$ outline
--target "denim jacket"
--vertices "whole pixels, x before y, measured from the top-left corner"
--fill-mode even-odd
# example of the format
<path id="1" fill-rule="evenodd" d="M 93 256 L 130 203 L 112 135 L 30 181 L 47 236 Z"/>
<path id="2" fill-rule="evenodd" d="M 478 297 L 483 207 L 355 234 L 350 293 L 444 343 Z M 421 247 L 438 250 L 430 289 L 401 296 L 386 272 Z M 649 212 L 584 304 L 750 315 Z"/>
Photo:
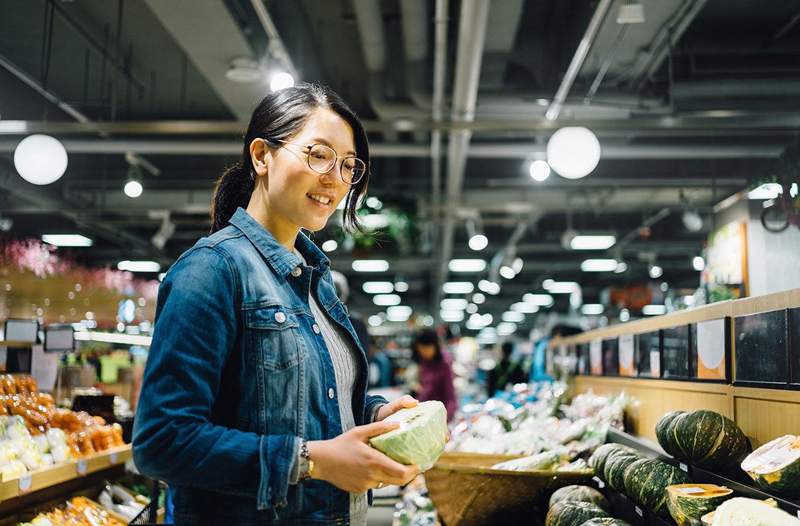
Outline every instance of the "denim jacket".
<path id="1" fill-rule="evenodd" d="M 367 424 L 385 399 L 366 395 L 367 360 L 343 304 L 336 296 L 326 256 L 301 232 L 295 246 L 310 266 L 303 265 L 299 257 L 278 243 L 271 234 L 240 207 L 225 228 L 201 240 L 174 263 L 160 286 L 154 332 L 135 420 L 133 446 L 135 465 L 146 475 L 167 481 L 174 490 L 176 524 L 346 524 L 349 520 L 349 495 L 326 482 L 311 480 L 290 486 L 290 472 L 297 458 L 300 440 L 328 440 L 342 433 L 333 366 L 321 334 L 316 334 L 308 300 L 310 291 L 326 314 L 347 333 L 360 362 L 352 403 L 356 425 Z"/>

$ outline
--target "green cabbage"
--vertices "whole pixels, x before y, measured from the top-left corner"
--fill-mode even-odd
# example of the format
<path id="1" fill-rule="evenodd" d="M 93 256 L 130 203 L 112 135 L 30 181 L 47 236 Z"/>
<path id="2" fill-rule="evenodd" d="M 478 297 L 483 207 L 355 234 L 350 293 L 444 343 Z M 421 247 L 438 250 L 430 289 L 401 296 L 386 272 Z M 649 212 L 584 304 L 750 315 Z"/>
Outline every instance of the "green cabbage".
<path id="1" fill-rule="evenodd" d="M 444 450 L 447 434 L 447 413 L 444 405 L 438 401 L 428 401 L 419 404 L 415 407 L 401 410 L 385 419 L 388 422 L 397 422 L 401 424 L 399 428 L 371 438 L 369 442 L 372 446 L 398 462 L 407 465 L 417 465 L 422 472 L 431 468 Z"/>

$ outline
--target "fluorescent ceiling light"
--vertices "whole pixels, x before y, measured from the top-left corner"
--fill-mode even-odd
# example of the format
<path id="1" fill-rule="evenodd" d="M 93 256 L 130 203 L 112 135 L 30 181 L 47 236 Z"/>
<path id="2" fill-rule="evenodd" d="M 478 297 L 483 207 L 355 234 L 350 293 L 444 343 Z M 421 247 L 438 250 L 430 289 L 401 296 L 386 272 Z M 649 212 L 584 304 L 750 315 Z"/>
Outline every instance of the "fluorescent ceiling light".
<path id="1" fill-rule="evenodd" d="M 139 181 L 135 180 L 129 180 L 124 186 L 123 190 L 126 196 L 133 198 L 137 198 L 141 196 L 143 192 L 143 186 Z"/>
<path id="2" fill-rule="evenodd" d="M 475 293 L 472 297 L 472 302 L 479 305 L 484 303 L 486 298 L 485 295 L 479 292 L 480 293 Z"/>
<path id="3" fill-rule="evenodd" d="M 368 318 L 368 324 L 373 327 L 375 327 L 379 326 L 383 323 L 383 319 L 378 315 L 373 315 Z"/>
<path id="4" fill-rule="evenodd" d="M 514 323 L 508 322 L 504 322 L 497 325 L 497 334 L 502 336 L 506 336 L 512 334 L 517 331 L 517 325 Z"/>
<path id="5" fill-rule="evenodd" d="M 454 259 L 449 262 L 448 268 L 452 272 L 480 272 L 486 269 L 486 261 L 479 259 Z"/>
<path id="6" fill-rule="evenodd" d="M 389 268 L 389 263 L 385 260 L 354 260 L 352 263 L 352 269 L 357 272 L 386 272 Z"/>
<path id="7" fill-rule="evenodd" d="M 649 269 L 649 274 L 652 279 L 656 279 L 661 277 L 663 274 L 663 268 L 657 265 L 652 265 Z"/>
<path id="8" fill-rule="evenodd" d="M 442 310 L 463 310 L 467 308 L 468 302 L 466 299 L 460 298 L 446 298 L 441 301 L 440 306 Z"/>
<path id="9" fill-rule="evenodd" d="M 388 307 L 386 311 L 387 317 L 390 321 L 404 321 L 411 317 L 412 312 L 413 314 L 413 310 L 410 306 L 400 305 Z"/>
<path id="10" fill-rule="evenodd" d="M 528 293 L 523 296 L 522 300 L 526 303 L 537 306 L 549 306 L 553 304 L 554 300 L 552 296 L 548 294 L 536 294 Z"/>
<path id="11" fill-rule="evenodd" d="M 523 259 L 519 257 L 515 258 L 511 266 L 511 267 L 515 274 L 519 274 L 522 271 L 524 263 Z"/>
<path id="12" fill-rule="evenodd" d="M 481 280 L 478 284 L 478 288 L 482 291 L 488 294 L 495 295 L 499 294 L 500 290 L 500 285 L 496 283 L 486 280 Z"/>
<path id="13" fill-rule="evenodd" d="M 694 270 L 699 271 L 697 272 L 703 271 L 705 267 L 705 263 L 704 258 L 700 256 L 697 256 L 693 258 L 693 266 Z"/>
<path id="14" fill-rule="evenodd" d="M 365 228 L 371 230 L 375 230 L 387 227 L 389 223 L 389 217 L 384 214 L 368 214 L 359 217 L 359 219 Z"/>
<path id="15" fill-rule="evenodd" d="M 613 259 L 587 259 L 582 262 L 581 266 L 581 270 L 585 272 L 611 272 L 616 271 L 618 264 L 617 260 Z"/>
<path id="16" fill-rule="evenodd" d="M 515 303 L 510 306 L 510 310 L 527 314 L 531 314 L 535 313 L 539 311 L 539 306 L 530 303 L 524 302 L 519 302 Z"/>
<path id="17" fill-rule="evenodd" d="M 549 165 L 546 161 L 542 160 L 536 160 L 531 163 L 529 170 L 530 177 L 534 180 L 538 182 L 542 182 L 546 180 L 550 175 L 551 170 Z"/>
<path id="18" fill-rule="evenodd" d="M 500 267 L 499 272 L 500 276 L 501 276 L 506 279 L 513 279 L 516 275 L 516 274 L 512 268 L 506 265 Z"/>
<path id="19" fill-rule="evenodd" d="M 407 292 L 409 288 L 409 286 L 407 282 L 400 280 L 402 281 L 396 281 L 394 285 L 394 290 L 397 292 Z"/>
<path id="20" fill-rule="evenodd" d="M 476 234 L 471 236 L 468 242 L 469 248 L 474 251 L 480 251 L 484 249 L 488 246 L 488 239 L 485 235 L 481 234 Z"/>
<path id="21" fill-rule="evenodd" d="M 282 72 L 277 72 L 271 75 L 269 82 L 271 92 L 274 92 L 294 86 L 295 80 L 293 76 L 289 73 L 280 71 Z"/>
<path id="22" fill-rule="evenodd" d="M 440 314 L 441 319 L 446 322 L 460 322 L 464 320 L 465 315 L 463 311 L 459 310 L 457 311 L 441 311 Z"/>
<path id="23" fill-rule="evenodd" d="M 132 261 L 126 260 L 118 263 L 117 268 L 122 271 L 139 272 L 159 272 L 161 268 L 160 264 L 154 261 Z"/>
<path id="24" fill-rule="evenodd" d="M 666 306 L 662 305 L 647 305 L 643 307 L 642 311 L 643 315 L 654 316 L 662 315 L 666 313 Z"/>
<path id="25" fill-rule="evenodd" d="M 386 281 L 367 281 L 362 285 L 362 289 L 365 293 L 370 294 L 388 294 L 394 291 L 394 284 L 390 282 Z"/>
<path id="26" fill-rule="evenodd" d="M 524 321 L 525 317 L 523 313 L 515 311 L 508 311 L 502 314 L 502 320 L 505 322 L 513 322 L 520 323 Z"/>
<path id="27" fill-rule="evenodd" d="M 616 237 L 612 235 L 575 235 L 570 242 L 570 247 L 574 250 L 604 250 L 613 246 L 616 242 Z"/>
<path id="28" fill-rule="evenodd" d="M 331 252 L 335 251 L 338 247 L 338 243 L 336 240 L 330 239 L 322 243 L 321 247 L 324 252 Z"/>
<path id="29" fill-rule="evenodd" d="M 572 293 L 579 290 L 579 285 L 575 282 L 557 282 L 550 280 L 543 285 L 551 294 L 561 294 Z"/>
<path id="30" fill-rule="evenodd" d="M 474 303 L 469 303 L 466 308 L 466 312 L 470 314 L 472 314 L 477 313 L 479 309 L 477 305 Z"/>
<path id="31" fill-rule="evenodd" d="M 401 304 L 401 299 L 399 295 L 395 294 L 378 294 L 373 297 L 373 301 L 375 305 L 382 306 L 393 306 Z"/>
<path id="32" fill-rule="evenodd" d="M 84 236 L 77 234 L 42 234 L 42 241 L 49 244 L 60 247 L 91 247 L 93 244 L 93 240 Z"/>
<path id="33" fill-rule="evenodd" d="M 621 261 L 617 264 L 616 270 L 615 268 L 614 272 L 619 274 L 622 273 L 626 272 L 628 270 L 628 266 L 625 262 Z"/>
<path id="34" fill-rule="evenodd" d="M 603 304 L 584 304 L 581 309 L 582 314 L 587 315 L 598 315 L 602 314 L 605 310 Z"/>
<path id="35" fill-rule="evenodd" d="M 443 292 L 449 294 L 467 294 L 472 293 L 474 289 L 474 285 L 470 282 L 448 282 L 443 284 Z"/>
<path id="36" fill-rule="evenodd" d="M 783 189 L 781 185 L 777 183 L 766 183 L 747 193 L 748 199 L 755 200 L 760 200 L 775 199 L 782 193 Z"/>

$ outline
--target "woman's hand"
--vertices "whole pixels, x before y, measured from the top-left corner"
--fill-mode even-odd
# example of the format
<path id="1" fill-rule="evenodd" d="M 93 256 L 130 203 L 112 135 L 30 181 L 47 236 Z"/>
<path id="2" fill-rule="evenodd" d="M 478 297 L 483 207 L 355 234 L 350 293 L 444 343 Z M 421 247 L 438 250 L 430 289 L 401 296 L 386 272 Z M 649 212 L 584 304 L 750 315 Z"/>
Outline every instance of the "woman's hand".
<path id="1" fill-rule="evenodd" d="M 311 474 L 312 478 L 327 481 L 341 490 L 353 493 L 364 493 L 370 489 L 385 485 L 404 485 L 411 481 L 419 472 L 418 467 L 402 465 L 368 445 L 369 438 L 398 428 L 398 423 L 376 422 L 371 424 L 356 427 L 331 440 L 308 442 L 309 457 L 314 463 L 314 468 Z"/>
<path id="2" fill-rule="evenodd" d="M 375 418 L 376 423 L 384 420 L 384 419 L 402 409 L 414 407 L 419 403 L 416 399 L 409 395 L 405 395 L 397 399 L 380 407 Z"/>

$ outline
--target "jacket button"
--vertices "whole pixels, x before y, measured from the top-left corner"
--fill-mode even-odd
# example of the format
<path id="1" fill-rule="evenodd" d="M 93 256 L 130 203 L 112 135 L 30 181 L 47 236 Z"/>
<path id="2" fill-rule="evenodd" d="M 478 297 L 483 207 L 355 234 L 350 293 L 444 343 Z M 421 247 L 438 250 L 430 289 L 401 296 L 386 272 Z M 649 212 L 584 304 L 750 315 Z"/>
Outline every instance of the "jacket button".
<path id="1" fill-rule="evenodd" d="M 297 267 L 295 267 L 291 272 L 292 276 L 297 277 L 301 276 L 302 272 L 302 268 L 299 266 Z"/>
<path id="2" fill-rule="evenodd" d="M 286 321 L 286 317 L 285 313 L 279 311 L 275 313 L 274 318 L 277 323 L 281 324 L 285 322 Z"/>
<path id="3" fill-rule="evenodd" d="M 317 324 L 313 324 L 312 329 L 315 334 L 320 334 L 320 328 Z"/>
<path id="4" fill-rule="evenodd" d="M 333 399 L 335 396 L 335 392 L 333 388 L 329 388 L 328 391 L 328 395 L 329 399 Z"/>

